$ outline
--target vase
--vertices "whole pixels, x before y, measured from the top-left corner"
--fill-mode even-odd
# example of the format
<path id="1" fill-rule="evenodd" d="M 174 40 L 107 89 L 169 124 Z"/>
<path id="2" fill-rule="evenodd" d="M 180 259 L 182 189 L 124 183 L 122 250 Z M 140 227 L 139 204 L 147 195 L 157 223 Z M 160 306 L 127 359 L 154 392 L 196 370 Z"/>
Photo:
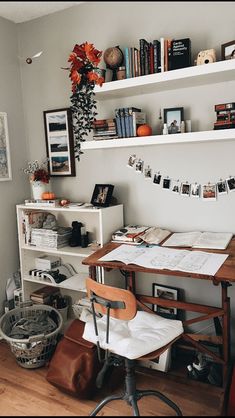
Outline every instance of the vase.
<path id="1" fill-rule="evenodd" d="M 34 181 L 30 183 L 32 184 L 31 185 L 32 197 L 34 200 L 41 199 L 42 199 L 42 194 L 45 192 L 49 191 L 50 187 L 49 183 L 47 183 L 39 181 Z"/>

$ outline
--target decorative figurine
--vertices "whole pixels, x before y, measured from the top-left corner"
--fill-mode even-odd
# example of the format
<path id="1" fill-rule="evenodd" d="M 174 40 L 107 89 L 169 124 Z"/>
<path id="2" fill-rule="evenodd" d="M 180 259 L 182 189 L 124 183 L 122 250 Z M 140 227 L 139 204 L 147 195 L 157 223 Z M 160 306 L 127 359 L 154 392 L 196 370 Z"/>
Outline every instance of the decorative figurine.
<path id="1" fill-rule="evenodd" d="M 114 46 L 116 47 L 111 47 L 107 49 L 104 51 L 104 55 L 103 57 L 106 64 L 107 69 L 109 69 L 113 71 L 112 81 L 118 80 L 117 79 L 117 71 L 119 67 L 121 67 L 122 64 L 124 60 L 124 56 L 122 50 L 118 47 L 120 46 Z"/>
<path id="2" fill-rule="evenodd" d="M 56 230 L 58 229 L 58 225 L 55 215 L 49 213 L 43 223 L 42 229 L 43 228 L 44 229 Z"/>
<path id="3" fill-rule="evenodd" d="M 83 225 L 82 223 L 77 221 L 73 221 L 72 224 L 72 233 L 71 237 L 69 241 L 69 245 L 72 247 L 81 246 L 81 228 Z"/>

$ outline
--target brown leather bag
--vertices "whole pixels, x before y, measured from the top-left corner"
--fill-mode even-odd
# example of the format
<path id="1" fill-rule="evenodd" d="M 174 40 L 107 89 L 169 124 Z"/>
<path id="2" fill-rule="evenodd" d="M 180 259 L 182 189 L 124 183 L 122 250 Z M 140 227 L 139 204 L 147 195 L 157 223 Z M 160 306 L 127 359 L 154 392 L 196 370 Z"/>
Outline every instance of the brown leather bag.
<path id="1" fill-rule="evenodd" d="M 98 360 L 96 345 L 83 339 L 84 323 L 78 319 L 75 319 L 68 328 L 64 336 L 57 345 L 55 352 L 50 362 L 46 378 L 51 384 L 68 393 L 76 396 L 80 398 L 90 398 L 94 395 L 96 378 L 101 366 Z"/>

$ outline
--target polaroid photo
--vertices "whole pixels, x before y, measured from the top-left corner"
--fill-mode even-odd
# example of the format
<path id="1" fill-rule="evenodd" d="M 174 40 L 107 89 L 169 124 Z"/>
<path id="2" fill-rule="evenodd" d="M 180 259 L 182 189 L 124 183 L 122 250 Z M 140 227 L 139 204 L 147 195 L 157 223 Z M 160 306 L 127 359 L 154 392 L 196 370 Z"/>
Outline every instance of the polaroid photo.
<path id="1" fill-rule="evenodd" d="M 157 173 L 155 173 L 153 179 L 153 183 L 156 184 L 160 184 L 161 180 L 161 176 L 162 177 L 159 172 Z"/>
<path id="2" fill-rule="evenodd" d="M 144 175 L 145 179 L 151 180 L 152 178 L 152 168 L 151 170 L 150 166 L 146 166 L 148 167 L 144 169 Z"/>
<path id="3" fill-rule="evenodd" d="M 190 185 L 187 181 L 186 183 L 181 183 L 181 187 L 180 194 L 183 196 L 189 197 L 190 195 Z"/>
<path id="4" fill-rule="evenodd" d="M 162 185 L 163 189 L 168 190 L 170 189 L 171 181 L 168 177 L 167 178 L 163 178 L 163 183 Z"/>
<path id="5" fill-rule="evenodd" d="M 139 158 L 136 162 L 135 169 L 137 173 L 143 173 L 144 161 L 140 159 Z"/>
<path id="6" fill-rule="evenodd" d="M 215 201 L 216 199 L 216 184 L 212 183 L 210 183 L 202 185 L 202 199 L 208 201 Z"/>
<path id="7" fill-rule="evenodd" d="M 218 195 L 227 194 L 228 190 L 227 188 L 227 184 L 226 180 L 221 180 L 221 181 L 217 183 L 217 191 Z"/>
<path id="8" fill-rule="evenodd" d="M 136 156 L 134 153 L 132 156 L 131 154 L 128 160 L 127 165 L 127 166 L 131 168 L 133 168 L 136 162 Z"/>
<path id="9" fill-rule="evenodd" d="M 154 297 L 158 297 L 163 299 L 174 300 L 178 300 L 178 289 L 169 286 L 161 285 L 154 283 L 152 285 L 152 294 Z M 165 307 L 157 305 L 154 304 L 152 307 L 153 311 L 154 311 L 161 316 L 168 318 L 175 319 L 177 318 L 178 312 L 177 308 L 171 307 Z"/>
<path id="10" fill-rule="evenodd" d="M 179 180 L 175 181 L 176 180 L 172 180 L 171 185 L 171 190 L 172 192 L 177 193 L 179 194 L 180 192 L 180 184 Z"/>
<path id="11" fill-rule="evenodd" d="M 192 183 L 191 186 L 191 197 L 199 198 L 200 196 L 200 185 L 197 183 Z"/>
<path id="12" fill-rule="evenodd" d="M 229 192 L 235 191 L 235 177 L 231 177 L 227 179 L 226 178 L 227 187 Z"/>

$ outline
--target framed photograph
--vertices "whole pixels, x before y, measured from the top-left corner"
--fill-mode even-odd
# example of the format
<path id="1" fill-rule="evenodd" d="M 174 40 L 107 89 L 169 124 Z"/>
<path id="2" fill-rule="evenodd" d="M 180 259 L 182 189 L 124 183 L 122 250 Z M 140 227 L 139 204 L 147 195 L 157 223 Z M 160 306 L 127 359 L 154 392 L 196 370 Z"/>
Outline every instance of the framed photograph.
<path id="1" fill-rule="evenodd" d="M 162 177 L 160 173 L 160 172 L 156 173 L 155 172 L 153 179 L 153 183 L 158 184 L 160 184 L 161 180 L 161 176 Z"/>
<path id="2" fill-rule="evenodd" d="M 221 180 L 221 181 L 217 183 L 217 192 L 219 195 L 226 194 L 227 194 L 227 184 L 226 180 Z"/>
<path id="3" fill-rule="evenodd" d="M 46 141 L 47 154 L 49 162 L 48 163 L 48 168 L 51 176 L 76 176 L 75 167 L 74 144 L 73 134 L 72 113 L 69 107 L 64 109 L 61 109 L 45 111 L 43 112 L 44 116 L 44 121 Z"/>
<path id="4" fill-rule="evenodd" d="M 7 114 L 4 112 L 0 112 L 0 181 L 7 181 L 12 180 L 11 162 L 10 157 L 9 138 L 8 131 Z"/>
<path id="5" fill-rule="evenodd" d="M 191 186 L 191 197 L 199 198 L 200 194 L 200 185 L 197 183 L 192 183 Z"/>
<path id="6" fill-rule="evenodd" d="M 221 45 L 221 59 L 224 60 L 234 59 L 235 57 L 235 40 Z"/>
<path id="7" fill-rule="evenodd" d="M 231 177 L 227 179 L 226 180 L 228 191 L 235 191 L 235 177 Z"/>
<path id="8" fill-rule="evenodd" d="M 180 108 L 168 108 L 164 109 L 164 123 L 166 123 L 167 124 L 168 134 L 173 134 L 180 133 L 181 131 L 181 123 L 184 119 L 184 108 L 182 107 L 178 107 Z"/>
<path id="9" fill-rule="evenodd" d="M 181 183 L 181 190 L 180 192 L 182 196 L 184 196 L 189 197 L 190 195 L 190 184 L 186 182 L 187 183 Z"/>
<path id="10" fill-rule="evenodd" d="M 144 173 L 145 179 L 150 179 L 151 181 L 152 177 L 152 170 L 149 165 L 148 167 L 147 165 L 147 168 L 145 168 Z"/>
<path id="11" fill-rule="evenodd" d="M 178 193 L 179 195 L 180 191 L 180 184 L 179 180 L 175 181 L 176 180 L 172 180 L 171 187 L 171 191 L 175 193 Z"/>
<path id="12" fill-rule="evenodd" d="M 162 185 L 163 189 L 168 190 L 170 189 L 171 181 L 168 177 L 167 178 L 163 178 L 163 182 Z"/>
<path id="13" fill-rule="evenodd" d="M 144 163 L 145 162 L 141 159 L 138 159 L 136 162 L 135 168 L 137 173 L 143 173 Z"/>
<path id="14" fill-rule="evenodd" d="M 204 200 L 211 201 L 216 200 L 216 184 L 213 184 L 210 183 L 202 185 L 202 197 Z"/>
<path id="15" fill-rule="evenodd" d="M 95 206 L 101 207 L 105 207 L 109 206 L 112 198 L 112 194 L 113 192 L 114 186 L 110 184 L 96 184 L 93 193 L 92 198 L 90 203 Z"/>
<path id="16" fill-rule="evenodd" d="M 169 286 L 161 285 L 154 283 L 152 285 L 152 294 L 154 297 L 158 297 L 163 299 L 176 300 L 178 299 L 178 289 Z M 172 319 L 176 319 L 178 314 L 177 309 L 178 308 L 170 308 L 157 305 L 154 304 L 151 309 L 158 314 L 164 317 Z"/>
<path id="17" fill-rule="evenodd" d="M 130 156 L 128 160 L 127 166 L 131 168 L 133 168 L 136 161 L 136 156 L 137 155 L 134 154 L 130 155 Z"/>

